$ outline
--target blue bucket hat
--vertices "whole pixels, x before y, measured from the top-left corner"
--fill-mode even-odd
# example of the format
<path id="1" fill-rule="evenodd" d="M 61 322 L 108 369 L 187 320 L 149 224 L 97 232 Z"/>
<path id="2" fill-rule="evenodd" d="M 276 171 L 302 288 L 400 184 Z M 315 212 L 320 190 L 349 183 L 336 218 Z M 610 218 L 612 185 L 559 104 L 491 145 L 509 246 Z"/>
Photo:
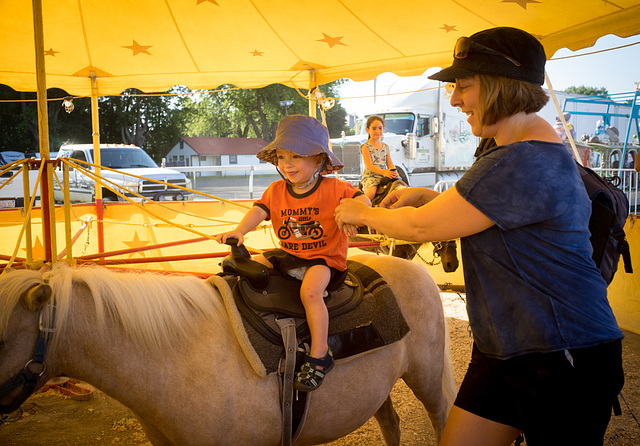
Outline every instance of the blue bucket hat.
<path id="1" fill-rule="evenodd" d="M 339 170 L 344 166 L 341 162 L 330 149 L 329 135 L 328 130 L 321 122 L 311 116 L 301 115 L 290 115 L 280 120 L 277 129 L 275 139 L 257 153 L 256 157 L 262 161 L 271 163 L 277 166 L 276 148 L 287 150 L 302 156 L 311 156 L 321 154 L 325 155 L 324 162 L 319 174 L 329 174 Z"/>

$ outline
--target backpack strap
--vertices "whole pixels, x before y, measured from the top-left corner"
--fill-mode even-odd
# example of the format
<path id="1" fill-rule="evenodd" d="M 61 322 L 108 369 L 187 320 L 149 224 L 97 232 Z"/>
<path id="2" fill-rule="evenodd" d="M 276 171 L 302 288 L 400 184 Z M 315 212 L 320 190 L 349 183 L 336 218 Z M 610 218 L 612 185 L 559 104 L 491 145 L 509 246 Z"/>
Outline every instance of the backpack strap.
<path id="1" fill-rule="evenodd" d="M 620 225 L 616 223 L 616 225 L 612 227 L 612 234 L 617 242 L 618 251 L 622 257 L 626 273 L 633 273 L 633 270 L 631 260 L 629 243 L 626 239 L 624 231 Z"/>

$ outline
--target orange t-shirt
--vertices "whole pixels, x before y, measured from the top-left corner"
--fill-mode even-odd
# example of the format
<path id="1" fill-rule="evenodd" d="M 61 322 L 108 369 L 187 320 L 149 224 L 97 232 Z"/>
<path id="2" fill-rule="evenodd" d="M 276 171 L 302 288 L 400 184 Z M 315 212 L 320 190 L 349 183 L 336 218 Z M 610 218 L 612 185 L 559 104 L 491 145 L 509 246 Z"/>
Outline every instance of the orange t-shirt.
<path id="1" fill-rule="evenodd" d="M 281 248 L 292 255 L 305 259 L 313 259 L 320 258 L 325 259 L 327 265 L 343 272 L 346 268 L 346 262 L 348 247 L 348 241 L 346 235 L 338 229 L 334 216 L 334 211 L 342 198 L 352 198 L 363 193 L 349 183 L 332 177 L 321 177 L 313 189 L 303 194 L 297 194 L 294 189 L 283 180 L 279 180 L 271 184 L 254 206 L 259 206 L 269 214 L 274 230 L 280 242 Z"/>

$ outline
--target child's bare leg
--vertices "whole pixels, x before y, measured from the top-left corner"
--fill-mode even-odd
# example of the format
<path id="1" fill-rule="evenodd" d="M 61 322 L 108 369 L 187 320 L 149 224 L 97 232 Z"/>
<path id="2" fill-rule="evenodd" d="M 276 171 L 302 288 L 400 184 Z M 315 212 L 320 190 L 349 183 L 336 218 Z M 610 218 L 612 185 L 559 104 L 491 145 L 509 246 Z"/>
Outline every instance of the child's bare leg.
<path id="1" fill-rule="evenodd" d="M 331 278 L 331 272 L 328 266 L 322 265 L 315 265 L 308 268 L 303 279 L 300 293 L 311 335 L 311 345 L 309 355 L 315 358 L 321 359 L 325 357 L 328 351 L 328 326 L 329 320 L 327 308 L 323 298 L 323 294 Z"/>
<path id="2" fill-rule="evenodd" d="M 377 186 L 375 185 L 366 189 L 364 192 L 367 197 L 371 201 L 372 201 L 376 194 L 377 190 Z"/>

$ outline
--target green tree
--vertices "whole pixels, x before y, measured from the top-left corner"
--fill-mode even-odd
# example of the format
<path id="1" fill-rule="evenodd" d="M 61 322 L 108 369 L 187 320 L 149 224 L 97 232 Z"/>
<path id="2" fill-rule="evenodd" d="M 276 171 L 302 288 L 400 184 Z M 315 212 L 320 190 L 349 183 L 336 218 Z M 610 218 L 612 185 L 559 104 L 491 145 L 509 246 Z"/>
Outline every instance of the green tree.
<path id="1" fill-rule="evenodd" d="M 608 94 L 608 90 L 602 86 L 601 88 L 581 86 L 577 87 L 575 86 L 571 86 L 564 90 L 567 93 L 579 94 L 584 95 L 604 95 Z"/>
<path id="2" fill-rule="evenodd" d="M 11 150 L 23 152 L 39 151 L 39 139 L 36 94 L 28 92 L 18 92 L 4 85 L 0 85 L 0 117 L 0 150 Z M 47 93 L 47 109 L 49 125 L 49 134 L 50 150 L 55 151 L 64 142 L 74 142 L 85 134 L 91 135 L 91 119 L 88 99 L 82 98 L 74 100 L 75 109 L 72 115 L 65 113 L 62 104 L 62 98 L 68 95 L 63 91 L 58 89 L 50 89 Z"/>
<path id="3" fill-rule="evenodd" d="M 287 114 L 308 114 L 308 100 L 294 89 L 278 84 L 274 84 L 258 89 L 236 89 L 230 85 L 221 86 L 221 91 L 202 94 L 196 97 L 185 98 L 181 103 L 186 123 L 186 136 L 233 137 L 259 137 L 268 142 L 273 141 L 278 121 Z M 326 112 L 327 125 L 332 137 L 338 137 L 345 128 L 346 112 L 337 100 L 335 106 Z M 326 97 L 336 96 L 335 90 L 340 81 L 319 87 Z M 279 102 L 288 100 L 293 102 L 286 110 Z"/>
<path id="4" fill-rule="evenodd" d="M 175 87 L 165 93 L 146 95 L 137 90 L 131 89 L 118 96 L 99 98 L 99 130 L 101 143 L 120 143 L 135 144 L 143 148 L 158 162 L 169 151 L 181 136 L 251 137 L 260 137 L 269 142 L 274 139 L 278 121 L 285 116 L 285 108 L 279 105 L 281 101 L 290 100 L 293 104 L 287 109 L 288 114 L 308 114 L 308 100 L 303 96 L 307 91 L 300 92 L 277 83 L 260 89 L 237 89 L 230 86 L 219 92 L 193 92 L 185 87 Z M 38 138 L 36 94 L 15 91 L 8 87 L 0 85 L 0 120 L 0 150 L 35 151 L 39 149 Z M 92 143 L 91 102 L 89 98 L 73 98 L 74 111 L 66 114 L 61 101 L 68 93 L 58 89 L 50 89 L 48 93 L 48 106 L 50 151 L 57 151 L 63 143 Z M 325 113 L 331 137 L 339 137 L 343 130 L 349 131 L 345 124 L 346 112 L 337 100 L 335 106 Z M 341 80 L 320 87 L 320 91 L 327 97 L 337 96 L 336 90 Z"/>
<path id="5" fill-rule="evenodd" d="M 173 93 L 181 91 L 181 87 L 175 87 L 165 93 L 153 94 L 146 94 L 134 89 L 128 89 L 118 96 L 99 98 L 99 113 L 100 139 L 102 143 L 111 143 L 134 144 L 144 149 L 158 162 L 171 149 L 172 145 L 183 133 L 182 117 L 174 105 Z"/>

